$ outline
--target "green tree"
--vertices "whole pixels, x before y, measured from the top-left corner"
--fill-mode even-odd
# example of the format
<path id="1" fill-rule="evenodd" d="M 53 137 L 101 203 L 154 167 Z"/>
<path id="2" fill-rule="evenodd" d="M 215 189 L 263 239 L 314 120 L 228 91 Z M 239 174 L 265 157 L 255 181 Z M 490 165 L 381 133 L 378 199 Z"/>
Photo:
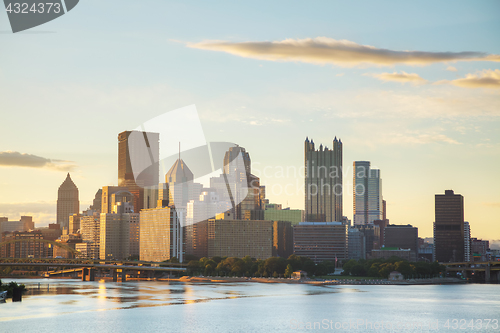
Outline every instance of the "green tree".
<path id="1" fill-rule="evenodd" d="M 285 277 L 289 277 L 287 278 L 291 277 L 292 273 L 293 275 L 293 269 L 291 264 L 288 264 L 286 269 L 285 272 Z"/>

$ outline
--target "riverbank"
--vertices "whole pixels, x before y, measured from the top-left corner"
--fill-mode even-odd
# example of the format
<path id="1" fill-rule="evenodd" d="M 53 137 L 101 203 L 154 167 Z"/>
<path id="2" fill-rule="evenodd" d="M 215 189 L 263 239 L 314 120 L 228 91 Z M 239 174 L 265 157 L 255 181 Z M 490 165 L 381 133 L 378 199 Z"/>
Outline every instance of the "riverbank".
<path id="1" fill-rule="evenodd" d="M 240 277 L 200 277 L 184 276 L 179 278 L 174 277 L 170 278 L 166 277 L 158 278 L 139 278 L 127 277 L 127 281 L 153 281 L 170 282 L 193 283 L 237 283 L 248 282 L 274 284 L 298 284 L 321 285 L 422 285 L 461 284 L 467 283 L 467 281 L 456 278 L 442 278 L 420 279 L 415 279 L 394 281 L 379 279 L 368 279 L 364 280 L 348 279 L 327 279 L 323 280 L 317 279 L 301 279 L 275 278 L 260 278 L 256 277 L 252 278 Z M 39 279 L 41 276 L 2 276 L 0 279 L 14 279 L 18 278 L 29 279 Z M 67 279 L 73 279 L 78 280 L 81 278 L 58 276 L 56 277 L 51 277 L 50 280 Z M 112 277 L 96 277 L 96 281 L 102 280 L 105 281 L 112 281 Z"/>

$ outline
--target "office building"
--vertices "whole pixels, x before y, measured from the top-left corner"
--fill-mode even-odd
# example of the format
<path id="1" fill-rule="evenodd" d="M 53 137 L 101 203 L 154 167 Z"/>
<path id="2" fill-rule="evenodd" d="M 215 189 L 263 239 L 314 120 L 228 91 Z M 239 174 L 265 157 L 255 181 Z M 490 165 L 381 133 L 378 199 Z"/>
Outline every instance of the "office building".
<path id="1" fill-rule="evenodd" d="M 380 238 L 379 242 L 380 246 L 381 247 L 385 246 L 384 241 L 384 233 L 385 229 L 389 224 L 389 220 L 385 219 L 381 219 L 383 220 L 375 220 L 373 221 L 373 225 L 378 226 L 380 231 Z"/>
<path id="2" fill-rule="evenodd" d="M 88 244 L 88 247 L 86 249 L 87 253 L 87 257 L 93 259 L 99 259 L 100 253 L 99 254 L 100 240 L 100 213 L 95 213 L 90 216 L 82 216 L 80 219 L 80 229 L 83 242 Z"/>
<path id="3" fill-rule="evenodd" d="M 79 214 L 79 192 L 77 187 L 72 180 L 69 173 L 68 173 L 66 178 L 60 186 L 58 190 L 57 209 L 57 223 L 61 225 L 61 230 L 69 230 L 69 217 L 74 214 Z"/>
<path id="4" fill-rule="evenodd" d="M 469 222 L 465 221 L 464 222 L 464 258 L 465 262 L 469 262 L 472 261 L 471 250 L 471 235 L 470 226 Z"/>
<path id="5" fill-rule="evenodd" d="M 388 259 L 392 257 L 398 257 L 404 260 L 411 261 L 415 261 L 411 250 L 409 249 L 401 249 L 396 247 L 390 248 L 392 247 L 384 247 L 386 248 L 372 250 L 371 255 L 371 259 Z"/>
<path id="6" fill-rule="evenodd" d="M 99 258 L 103 260 L 125 260 L 132 256 L 138 256 L 138 246 L 139 240 L 135 238 L 138 233 L 139 223 L 139 213 L 133 213 L 133 201 L 134 197 L 129 191 L 123 191 L 112 194 L 114 198 L 113 205 L 113 209 L 112 213 L 100 213 L 100 231 Z"/>
<path id="7" fill-rule="evenodd" d="M 118 134 L 118 186 L 128 188 L 126 189 L 134 195 L 134 212 L 139 213 L 144 205 L 144 188 L 148 186 L 154 186 L 158 184 L 159 180 L 159 134 L 157 133 L 134 131 L 125 131 Z"/>
<path id="8" fill-rule="evenodd" d="M 251 173 L 251 160 L 248 152 L 241 146 L 232 147 L 225 153 L 223 161 L 223 174 L 218 177 L 212 177 L 210 180 L 210 188 L 216 191 L 221 201 L 230 202 L 236 219 L 257 220 L 261 220 L 264 216 L 262 212 L 261 205 L 265 195 L 265 188 L 260 186 L 260 179 Z"/>
<path id="9" fill-rule="evenodd" d="M 287 221 L 294 225 L 298 225 L 302 220 L 302 210 L 291 209 L 289 208 L 282 209 L 282 206 L 277 204 L 266 204 L 264 212 L 264 220 L 281 221 Z"/>
<path id="10" fill-rule="evenodd" d="M 342 221 L 343 214 L 342 207 L 343 189 L 342 180 L 342 142 L 335 137 L 332 149 L 327 148 L 322 145 L 316 151 L 314 142 L 306 137 L 305 144 L 305 221 L 314 222 L 338 222 Z"/>
<path id="11" fill-rule="evenodd" d="M 80 231 L 80 221 L 81 215 L 79 214 L 74 214 L 69 217 L 69 224 L 68 233 L 79 233 Z"/>
<path id="12" fill-rule="evenodd" d="M 377 225 L 371 224 L 359 224 L 352 226 L 358 229 L 363 234 L 364 238 L 364 246 L 365 254 L 363 258 L 369 259 L 373 249 L 380 249 L 380 229 Z"/>
<path id="13" fill-rule="evenodd" d="M 355 161 L 353 164 L 353 215 L 354 225 L 373 223 L 374 220 L 379 220 L 383 219 L 384 213 L 384 207 L 382 197 L 382 187 L 380 175 L 380 170 L 376 169 L 371 169 L 369 161 Z"/>
<path id="14" fill-rule="evenodd" d="M 389 248 L 410 249 L 410 261 L 417 261 L 417 256 L 419 248 L 418 237 L 418 228 L 414 227 L 411 225 L 389 225 L 385 228 L 384 235 L 384 241 L 385 247 Z"/>
<path id="15" fill-rule="evenodd" d="M 293 227 L 291 222 L 285 221 L 273 221 L 273 251 L 272 256 L 277 257 L 287 258 L 294 253 L 293 231 Z"/>
<path id="16" fill-rule="evenodd" d="M 320 263 L 324 261 L 330 261 L 334 262 L 338 260 L 343 260 L 348 258 L 348 240 L 347 225 L 341 222 L 303 222 L 293 227 L 294 249 L 294 254 L 300 256 L 308 257 L 316 263 Z"/>
<path id="17" fill-rule="evenodd" d="M 13 240 L 24 240 L 19 242 L 15 242 L 1 246 L 0 253 L 2 258 L 42 258 L 47 257 L 46 243 L 36 240 L 43 240 L 43 236 L 42 232 L 37 230 L 38 231 L 24 231 L 4 232 L 1 238 L 1 242 L 5 242 Z"/>
<path id="18" fill-rule="evenodd" d="M 486 256 L 488 251 L 489 251 L 489 241 L 487 240 L 483 240 L 475 238 L 471 238 L 471 251 L 473 255 L 473 261 L 485 261 L 487 260 Z"/>
<path id="19" fill-rule="evenodd" d="M 242 258 L 248 255 L 253 258 L 264 260 L 273 256 L 273 221 L 217 219 L 210 219 L 208 223 L 208 256 L 211 257 L 217 256 L 222 257 L 235 257 Z"/>
<path id="20" fill-rule="evenodd" d="M 454 190 L 446 190 L 444 194 L 435 194 L 435 211 L 434 234 L 434 253 L 435 259 L 439 262 L 463 262 L 465 258 L 464 253 L 464 200 L 462 195 L 458 194 L 454 194 Z"/>
<path id="21" fill-rule="evenodd" d="M 4 232 L 25 231 L 33 230 L 34 228 L 34 223 L 31 216 L 21 216 L 21 217 L 19 221 L 8 221 L 8 218 L 5 217 L 0 219 L 0 234 Z"/>
<path id="22" fill-rule="evenodd" d="M 171 207 L 160 207 L 152 209 L 145 209 L 140 212 L 140 260 L 160 262 L 172 259 L 174 257 L 183 262 L 185 253 L 183 239 L 183 231 L 182 226 L 185 215 L 185 211 L 181 209 L 175 209 Z"/>
<path id="23" fill-rule="evenodd" d="M 365 248 L 366 240 L 364 234 L 359 228 L 352 227 L 348 229 L 348 259 L 360 260 L 361 259 L 366 259 L 366 252 Z"/>

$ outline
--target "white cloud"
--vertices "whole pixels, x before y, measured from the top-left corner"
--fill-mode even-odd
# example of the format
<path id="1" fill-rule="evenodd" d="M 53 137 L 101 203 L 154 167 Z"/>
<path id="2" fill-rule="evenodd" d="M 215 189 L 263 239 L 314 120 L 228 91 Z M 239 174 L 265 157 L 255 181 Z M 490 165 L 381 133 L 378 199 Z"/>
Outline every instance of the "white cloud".
<path id="1" fill-rule="evenodd" d="M 465 78 L 462 78 L 450 81 L 446 80 L 439 81 L 434 84 L 450 84 L 461 87 L 468 88 L 483 88 L 500 89 L 500 69 L 493 70 L 489 69 L 490 70 L 484 70 L 475 74 L 467 74 Z"/>
<path id="2" fill-rule="evenodd" d="M 413 51 L 400 51 L 378 48 L 372 46 L 359 44 L 346 40 L 337 40 L 326 37 L 317 37 L 302 39 L 288 39 L 281 41 L 236 42 L 220 41 L 205 41 L 197 43 L 187 43 L 188 47 L 206 50 L 224 52 L 242 57 L 272 61 L 282 61 L 301 62 L 317 64 L 333 64 L 341 66 L 373 65 L 382 66 L 391 66 L 396 64 L 419 65 L 427 65 L 440 62 L 461 61 L 500 61 L 500 55 L 488 55 L 482 52 L 435 52 Z"/>
<path id="3" fill-rule="evenodd" d="M 409 82 L 413 84 L 424 84 L 428 82 L 428 81 L 419 76 L 418 74 L 414 73 L 407 73 L 403 71 L 401 71 L 401 73 L 396 72 L 392 73 L 385 73 L 375 74 L 377 73 L 369 74 L 363 74 L 365 75 L 374 77 L 382 81 L 393 81 L 402 83 L 406 83 Z"/>
<path id="4" fill-rule="evenodd" d="M 452 66 L 449 66 L 445 69 L 448 71 L 456 72 L 458 70 L 456 68 Z"/>

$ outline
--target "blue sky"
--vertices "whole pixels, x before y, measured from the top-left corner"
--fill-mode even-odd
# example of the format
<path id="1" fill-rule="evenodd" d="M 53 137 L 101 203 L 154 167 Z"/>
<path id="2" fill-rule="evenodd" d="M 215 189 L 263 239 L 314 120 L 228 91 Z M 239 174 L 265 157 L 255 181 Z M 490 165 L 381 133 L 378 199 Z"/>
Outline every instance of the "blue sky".
<path id="1" fill-rule="evenodd" d="M 465 218 L 470 221 L 473 237 L 499 238 L 500 201 L 498 167 L 500 160 L 500 89 L 495 84 L 500 71 L 500 62 L 459 58 L 447 61 L 435 60 L 436 52 L 476 52 L 484 55 L 500 55 L 500 4 L 496 1 L 421 1 L 417 3 L 390 1 L 367 2 L 315 1 L 196 2 L 192 1 L 100 1 L 86 0 L 61 18 L 22 33 L 11 34 L 6 12 L 0 10 L 0 152 L 15 152 L 69 162 L 57 162 L 58 166 L 27 167 L 0 165 L 0 214 L 16 219 L 22 214 L 32 215 L 43 225 L 55 220 L 55 202 L 58 187 L 65 177 L 65 170 L 71 167 L 73 179 L 80 189 L 82 208 L 87 208 L 97 188 L 117 183 L 117 135 L 161 114 L 187 105 L 196 104 L 207 140 L 236 142 L 248 150 L 272 201 L 303 209 L 303 196 L 298 189 L 293 195 L 278 194 L 280 187 L 304 183 L 301 174 L 275 175 L 282 168 L 293 167 L 298 170 L 303 164 L 303 142 L 306 136 L 329 146 L 336 135 L 344 141 L 344 168 L 348 169 L 354 160 L 368 160 L 381 169 L 384 197 L 388 203 L 388 213 L 391 223 L 419 226 L 420 236 L 431 236 L 434 216 L 434 195 L 450 188 L 465 196 Z M 382 63 L 371 60 L 366 48 L 359 52 L 368 62 L 340 62 L 333 56 L 318 64 L 309 60 L 318 49 L 330 48 L 335 52 L 346 45 L 354 49 L 369 45 L 396 55 L 408 50 L 431 53 L 433 59 L 427 63 Z M 352 219 L 351 176 L 347 169 L 345 175 L 344 215 Z M 285 39 L 296 45 L 289 59 L 275 60 Z M 278 46 L 272 53 L 261 53 L 266 45 Z M 265 166 L 275 174 L 266 176 L 262 174 Z"/>

